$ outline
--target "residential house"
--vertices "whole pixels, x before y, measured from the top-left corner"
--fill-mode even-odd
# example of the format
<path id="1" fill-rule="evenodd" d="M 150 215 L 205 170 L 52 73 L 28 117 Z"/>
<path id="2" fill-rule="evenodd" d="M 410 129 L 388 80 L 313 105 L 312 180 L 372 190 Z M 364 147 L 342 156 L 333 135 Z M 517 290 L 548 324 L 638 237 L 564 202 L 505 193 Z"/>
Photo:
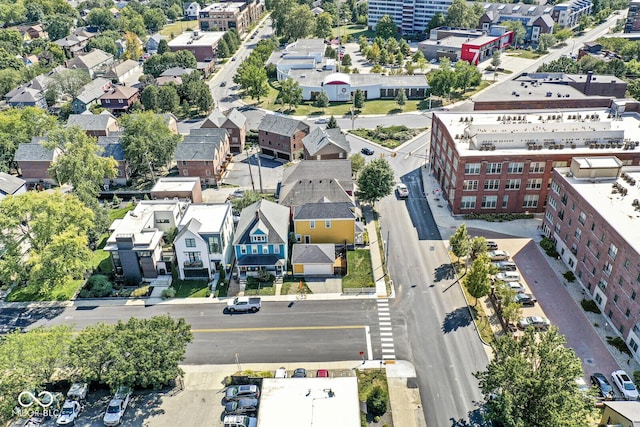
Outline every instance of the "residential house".
<path id="1" fill-rule="evenodd" d="M 27 107 L 39 107 L 43 109 L 47 109 L 47 103 L 43 91 L 31 88 L 23 88 L 8 100 L 8 105 L 12 107 L 18 108 Z"/>
<path id="2" fill-rule="evenodd" d="M 204 121 L 201 126 L 201 128 L 221 128 L 227 130 L 230 140 L 230 149 L 232 153 L 239 153 L 243 151 L 246 139 L 246 117 L 236 109 L 234 108 L 226 116 L 218 110 L 214 110 Z"/>
<path id="3" fill-rule="evenodd" d="M 165 38 L 159 33 L 154 33 L 156 34 L 151 35 L 145 44 L 145 51 L 148 53 L 152 54 L 157 52 L 160 41 Z"/>
<path id="4" fill-rule="evenodd" d="M 102 77 L 98 77 L 90 82 L 82 88 L 81 92 L 77 96 L 72 102 L 72 110 L 73 114 L 81 114 L 88 110 L 90 107 L 99 103 L 99 98 L 113 86 L 110 81 Z"/>
<path id="5" fill-rule="evenodd" d="M 54 41 L 54 43 L 61 47 L 64 50 L 67 57 L 74 57 L 82 54 L 85 50 L 90 39 L 98 34 L 96 33 L 92 33 L 82 30 L 77 30 L 72 34 L 61 39 Z"/>
<path id="6" fill-rule="evenodd" d="M 363 243 L 363 234 L 364 228 L 361 222 L 357 220 L 353 204 L 349 202 L 332 202 L 328 200 L 323 200 L 316 203 L 309 203 L 293 208 L 293 214 L 294 232 L 296 237 L 296 241 L 300 243 L 332 243 L 338 245 L 351 246 L 355 243 Z"/>
<path id="7" fill-rule="evenodd" d="M 197 20 L 200 12 L 201 8 L 200 4 L 197 2 L 192 2 L 188 3 L 184 3 L 184 15 L 187 20 Z"/>
<path id="8" fill-rule="evenodd" d="M 331 244 L 293 244 L 291 260 L 294 275 L 311 276 L 330 276 L 334 275 L 334 265 L 336 260 L 335 245 Z"/>
<path id="9" fill-rule="evenodd" d="M 98 114 L 94 114 L 87 112 L 80 114 L 71 114 L 68 119 L 67 126 L 77 126 L 81 128 L 90 136 L 98 137 L 103 136 L 107 136 L 121 130 L 115 117 L 109 112 L 109 111 L 105 110 Z"/>
<path id="10" fill-rule="evenodd" d="M 234 228 L 231 204 L 225 203 L 218 204 L 189 204 L 178 226 L 178 232 L 174 240 L 175 256 L 181 279 L 192 279 L 196 278 L 210 280 L 214 278 L 219 266 L 230 269 L 233 258 L 233 232 Z"/>
<path id="11" fill-rule="evenodd" d="M 160 177 L 151 190 L 151 197 L 155 199 L 176 199 L 193 203 L 202 203 L 202 192 L 199 177 Z"/>
<path id="12" fill-rule="evenodd" d="M 279 203 L 292 208 L 309 203 L 315 203 L 326 199 L 335 202 L 348 202 L 355 206 L 353 197 L 354 185 L 351 169 L 351 160 L 338 160 L 302 161 L 284 170 L 283 177 L 278 190 Z"/>
<path id="13" fill-rule="evenodd" d="M 602 401 L 604 407 L 599 425 L 601 426 L 630 427 L 637 427 L 640 423 L 640 402 L 636 401 Z"/>
<path id="14" fill-rule="evenodd" d="M 106 71 L 103 77 L 110 80 L 114 83 L 118 83 L 122 84 L 129 83 L 137 83 L 137 78 L 142 74 L 142 66 L 138 61 L 130 60 L 125 60 L 125 61 L 109 66 Z"/>
<path id="15" fill-rule="evenodd" d="M 46 38 L 48 37 L 41 24 L 34 24 L 32 25 L 21 25 L 11 28 L 19 31 L 23 38 L 25 42 L 36 39 L 41 38 Z"/>
<path id="16" fill-rule="evenodd" d="M 111 179 L 105 177 L 104 181 L 105 189 L 107 189 L 111 186 L 115 185 L 120 186 L 124 186 L 131 177 L 131 169 L 125 155 L 124 149 L 121 143 L 121 136 L 100 136 L 98 139 L 98 144 L 103 150 L 102 157 L 110 157 L 117 161 L 117 169 L 115 178 Z"/>
<path id="17" fill-rule="evenodd" d="M 116 115 L 127 112 L 134 102 L 138 100 L 140 95 L 138 89 L 128 86 L 115 86 L 100 97 L 101 106 Z"/>
<path id="18" fill-rule="evenodd" d="M 70 69 L 78 69 L 87 71 L 92 79 L 99 75 L 104 74 L 108 67 L 113 63 L 114 59 L 113 55 L 110 54 L 99 49 L 95 49 L 85 54 L 76 56 L 65 63 L 66 67 Z"/>
<path id="19" fill-rule="evenodd" d="M 153 200 L 155 201 L 142 201 L 122 219 L 115 220 L 110 227 L 112 233 L 107 240 L 104 250 L 110 253 L 115 275 L 130 284 L 138 284 L 144 279 L 156 278 L 160 275 L 170 274 L 173 257 L 173 251 L 168 246 L 169 242 L 164 241 L 165 233 L 178 225 L 186 208 L 186 203 L 178 201 Z"/>
<path id="20" fill-rule="evenodd" d="M 311 160 L 344 159 L 347 159 L 351 149 L 346 137 L 339 128 L 329 129 L 324 129 L 317 127 L 308 135 L 304 137 L 302 141 L 304 146 L 304 160 Z"/>
<path id="21" fill-rule="evenodd" d="M 15 176 L 8 174 L 4 172 L 0 172 L 0 201 L 8 195 L 18 195 L 27 192 L 26 182 L 25 180 Z"/>
<path id="22" fill-rule="evenodd" d="M 266 270 L 275 275 L 280 280 L 287 267 L 288 253 L 289 208 L 263 199 L 249 206 L 242 210 L 237 226 L 233 242 L 236 260 L 237 270 L 241 286 L 246 282 L 247 276 L 257 276 L 260 270 Z"/>
<path id="23" fill-rule="evenodd" d="M 160 77 L 181 77 L 185 75 L 188 75 L 192 73 L 197 70 L 191 68 L 175 67 L 171 67 L 160 74 Z"/>
<path id="24" fill-rule="evenodd" d="M 22 59 L 26 67 L 30 67 L 39 63 L 39 59 L 37 55 L 29 55 L 23 54 Z"/>
<path id="25" fill-rule="evenodd" d="M 156 78 L 156 85 L 160 87 L 168 84 L 172 84 L 176 86 L 178 86 L 182 84 L 182 78 L 178 76 L 164 77 L 160 76 Z"/>
<path id="26" fill-rule="evenodd" d="M 290 161 L 300 158 L 303 152 L 303 144 L 302 139 L 309 134 L 310 127 L 302 121 L 280 115 L 272 114 L 267 114 L 261 121 L 258 128 L 259 134 L 259 143 L 263 154 L 269 156 L 279 159 Z"/>
<path id="27" fill-rule="evenodd" d="M 57 181 L 49 175 L 48 169 L 50 168 L 54 160 L 61 154 L 59 148 L 49 149 L 41 145 L 42 137 L 34 137 L 30 143 L 22 143 L 18 145 L 14 157 L 14 161 L 17 162 L 19 171 L 22 178 L 29 184 L 39 184 L 45 186 L 56 185 Z"/>
<path id="28" fill-rule="evenodd" d="M 191 129 L 189 135 L 185 136 L 182 142 L 177 145 L 174 156 L 176 162 L 181 176 L 199 177 L 201 181 L 202 186 L 215 186 L 222 175 L 230 159 L 229 138 L 227 132 L 223 129 Z"/>

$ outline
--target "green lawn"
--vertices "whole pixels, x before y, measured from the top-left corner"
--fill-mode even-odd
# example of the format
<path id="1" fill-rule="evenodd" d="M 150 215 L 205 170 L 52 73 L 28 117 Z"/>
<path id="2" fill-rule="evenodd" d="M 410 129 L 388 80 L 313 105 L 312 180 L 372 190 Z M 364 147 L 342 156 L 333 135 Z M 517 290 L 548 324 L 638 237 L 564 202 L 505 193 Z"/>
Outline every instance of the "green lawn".
<path id="1" fill-rule="evenodd" d="M 172 286 L 176 291 L 175 298 L 193 298 L 206 297 L 209 290 L 208 281 L 188 280 L 177 280 L 173 279 Z"/>
<path id="2" fill-rule="evenodd" d="M 199 25 L 198 26 L 198 21 L 178 21 L 173 23 L 166 25 L 160 30 L 160 34 L 166 37 L 177 36 L 181 34 L 188 29 L 193 30 L 198 29 Z"/>
<path id="3" fill-rule="evenodd" d="M 121 207 L 114 209 L 110 209 L 109 212 L 109 219 L 112 223 L 115 219 L 123 219 L 127 212 L 128 212 L 134 209 L 135 207 L 133 203 L 129 203 L 123 207 Z"/>
<path id="4" fill-rule="evenodd" d="M 512 50 L 509 50 L 505 53 L 507 56 L 511 56 L 518 57 L 526 59 L 530 59 L 534 60 L 539 58 L 543 55 L 542 54 L 532 51 L 520 49 L 516 49 Z"/>
<path id="5" fill-rule="evenodd" d="M 375 38 L 375 31 L 371 30 L 368 30 L 366 25 L 357 25 L 353 24 L 350 25 L 333 28 L 332 31 L 333 36 L 336 37 L 339 33 L 340 37 L 347 36 L 350 41 L 357 42 L 360 36 L 363 35 L 368 38 Z"/>
<path id="6" fill-rule="evenodd" d="M 7 296 L 6 301 L 11 302 L 48 301 L 66 301 L 71 299 L 83 284 L 85 280 L 73 280 L 62 286 L 51 289 L 44 293 L 40 293 L 40 288 L 39 284 L 28 284 L 24 286 L 17 287 Z"/>
<path id="7" fill-rule="evenodd" d="M 372 287 L 374 286 L 370 254 L 369 249 L 359 249 L 347 252 L 347 274 L 343 279 L 343 288 L 357 288 Z"/>
<path id="8" fill-rule="evenodd" d="M 374 129 L 365 129 L 361 128 L 349 131 L 351 133 L 374 142 L 387 148 L 393 149 L 404 143 L 427 129 L 428 128 L 420 128 L 410 129 L 405 126 L 390 126 L 386 127 L 377 127 Z"/>
<path id="9" fill-rule="evenodd" d="M 274 282 L 259 282 L 251 283 L 248 281 L 246 285 L 245 291 L 245 295 L 261 295 L 265 296 L 274 295 L 276 290 Z"/>

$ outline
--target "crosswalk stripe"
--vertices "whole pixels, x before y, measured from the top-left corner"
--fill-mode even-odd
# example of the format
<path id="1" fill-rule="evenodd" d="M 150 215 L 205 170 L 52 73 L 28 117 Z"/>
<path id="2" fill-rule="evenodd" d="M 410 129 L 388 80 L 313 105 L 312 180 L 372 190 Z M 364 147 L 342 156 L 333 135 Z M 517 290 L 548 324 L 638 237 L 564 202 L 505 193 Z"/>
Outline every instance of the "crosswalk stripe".
<path id="1" fill-rule="evenodd" d="M 392 347 L 392 348 L 394 347 L 394 343 L 392 342 L 382 342 L 382 347 Z"/>
<path id="2" fill-rule="evenodd" d="M 393 342 L 393 338 L 391 337 L 381 337 L 381 341 L 388 341 Z"/>
<path id="3" fill-rule="evenodd" d="M 383 336 L 391 336 L 394 334 L 391 332 L 381 332 L 380 335 Z"/>
<path id="4" fill-rule="evenodd" d="M 391 326 L 391 322 L 380 322 L 380 325 L 389 326 Z"/>
<path id="5" fill-rule="evenodd" d="M 379 327 L 380 331 L 392 331 L 392 328 L 390 327 L 380 327 L 380 329 Z"/>
<path id="6" fill-rule="evenodd" d="M 383 353 L 382 357 L 383 359 L 394 360 L 395 360 L 395 354 L 391 355 L 384 355 Z"/>
<path id="7" fill-rule="evenodd" d="M 382 352 L 385 353 L 394 353 L 395 351 L 395 349 L 391 347 L 387 347 L 389 348 L 382 348 Z"/>

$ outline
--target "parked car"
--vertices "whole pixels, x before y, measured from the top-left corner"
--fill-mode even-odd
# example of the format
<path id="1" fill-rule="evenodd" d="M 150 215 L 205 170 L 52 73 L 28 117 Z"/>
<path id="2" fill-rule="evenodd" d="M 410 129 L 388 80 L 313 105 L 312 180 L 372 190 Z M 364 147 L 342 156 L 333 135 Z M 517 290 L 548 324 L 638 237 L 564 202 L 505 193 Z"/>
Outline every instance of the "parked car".
<path id="1" fill-rule="evenodd" d="M 38 414 L 33 414 L 35 415 L 31 416 L 27 422 L 24 427 L 40 427 L 46 424 L 46 417 L 42 415 Z"/>
<path id="2" fill-rule="evenodd" d="M 606 399 L 611 399 L 614 397 L 614 393 L 613 388 L 604 375 L 601 373 L 595 372 L 597 373 L 592 374 L 590 378 L 593 385 L 598 388 L 600 396 Z"/>
<path id="3" fill-rule="evenodd" d="M 231 193 L 229 195 L 229 199 L 236 198 L 242 198 L 244 195 L 245 191 L 246 190 L 241 188 L 235 190 Z"/>
<path id="4" fill-rule="evenodd" d="M 486 243 L 488 251 L 494 251 L 498 249 L 498 246 L 496 242 L 492 241 L 487 241 Z"/>
<path id="5" fill-rule="evenodd" d="M 232 57 L 232 61 L 236 61 L 238 59 L 236 57 Z"/>
<path id="6" fill-rule="evenodd" d="M 260 395 L 260 391 L 257 385 L 236 385 L 234 386 L 230 386 L 226 389 L 225 396 L 226 401 L 237 400 L 243 398 L 258 398 Z"/>
<path id="7" fill-rule="evenodd" d="M 626 372 L 622 370 L 619 370 L 612 372 L 612 378 L 617 387 L 621 392 L 626 400 L 637 400 L 639 395 L 636 386 Z"/>
<path id="8" fill-rule="evenodd" d="M 521 319 L 518 323 L 518 327 L 521 329 L 525 329 L 529 327 L 533 327 L 535 329 L 539 329 L 543 330 L 547 328 L 550 324 L 550 322 L 547 318 L 539 316 L 529 316 Z"/>
<path id="9" fill-rule="evenodd" d="M 227 301 L 226 310 L 231 313 L 236 312 L 249 312 L 254 313 L 260 310 L 261 306 L 261 297 L 237 297 L 232 300 Z"/>
<path id="10" fill-rule="evenodd" d="M 84 401 L 86 398 L 88 391 L 88 383 L 73 383 L 70 387 L 69 391 L 67 393 L 67 400 Z"/>
<path id="11" fill-rule="evenodd" d="M 396 191 L 399 198 L 408 198 L 409 194 L 409 191 L 406 185 L 402 183 L 398 183 L 396 186 Z"/>
<path id="12" fill-rule="evenodd" d="M 509 253 L 505 251 L 499 250 L 488 251 L 488 255 L 491 261 L 505 261 L 509 259 Z"/>
<path id="13" fill-rule="evenodd" d="M 119 387 L 114 396 L 109 403 L 105 414 L 103 418 L 103 422 L 105 426 L 116 426 L 120 424 L 124 415 L 126 409 L 130 401 L 132 390 L 130 387 L 126 387 Z"/>
<path id="14" fill-rule="evenodd" d="M 67 400 L 64 404 L 56 421 L 57 426 L 62 426 L 71 425 L 75 424 L 77 418 L 82 410 L 81 404 L 76 400 Z"/>
<path id="15" fill-rule="evenodd" d="M 223 427 L 257 427 L 257 418 L 241 415 L 226 415 L 223 420 Z"/>
<path id="16" fill-rule="evenodd" d="M 225 414 L 242 414 L 246 415 L 249 414 L 253 414 L 257 411 L 258 403 L 258 399 L 254 398 L 242 398 L 237 400 L 226 402 L 224 410 Z"/>
<path id="17" fill-rule="evenodd" d="M 499 271 L 515 271 L 518 269 L 517 268 L 516 264 L 510 261 L 497 261 L 492 263 L 498 270 Z"/>
<path id="18" fill-rule="evenodd" d="M 517 293 L 514 298 L 515 302 L 516 302 L 524 306 L 535 306 L 536 299 L 531 295 L 526 293 Z"/>
<path id="19" fill-rule="evenodd" d="M 307 376 L 306 369 L 302 368 L 298 368 L 296 369 L 295 369 L 293 374 L 292 377 L 293 378 L 306 378 Z"/>
<path id="20" fill-rule="evenodd" d="M 329 119 L 325 118 L 317 118 L 314 123 L 317 124 L 325 124 L 329 123 Z"/>
<path id="21" fill-rule="evenodd" d="M 227 83 L 226 81 L 222 81 L 220 84 L 220 87 L 224 87 L 228 84 Z"/>
<path id="22" fill-rule="evenodd" d="M 495 275 L 496 280 L 507 282 L 520 281 L 521 278 L 519 273 L 512 271 L 504 271 Z"/>
<path id="23" fill-rule="evenodd" d="M 510 282 L 505 282 L 505 285 L 511 290 L 517 293 L 524 293 L 527 291 L 526 290 L 524 286 L 521 282 L 517 281 L 512 281 Z"/>
<path id="24" fill-rule="evenodd" d="M 318 369 L 317 372 L 316 377 L 322 378 L 326 378 L 330 377 L 329 372 L 327 369 Z"/>
<path id="25" fill-rule="evenodd" d="M 367 147 L 363 147 L 361 150 L 361 153 L 365 155 L 369 156 L 374 154 L 374 151 L 371 149 Z"/>

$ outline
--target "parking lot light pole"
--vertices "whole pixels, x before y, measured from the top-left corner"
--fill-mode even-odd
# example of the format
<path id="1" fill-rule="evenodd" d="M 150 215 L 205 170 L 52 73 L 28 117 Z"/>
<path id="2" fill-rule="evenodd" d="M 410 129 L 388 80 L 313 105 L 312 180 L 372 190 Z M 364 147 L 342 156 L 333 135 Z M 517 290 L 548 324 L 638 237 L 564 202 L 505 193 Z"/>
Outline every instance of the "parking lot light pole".
<path id="1" fill-rule="evenodd" d="M 239 360 L 239 353 L 235 353 L 235 361 L 237 365 L 238 371 L 242 371 L 242 370 Z"/>

